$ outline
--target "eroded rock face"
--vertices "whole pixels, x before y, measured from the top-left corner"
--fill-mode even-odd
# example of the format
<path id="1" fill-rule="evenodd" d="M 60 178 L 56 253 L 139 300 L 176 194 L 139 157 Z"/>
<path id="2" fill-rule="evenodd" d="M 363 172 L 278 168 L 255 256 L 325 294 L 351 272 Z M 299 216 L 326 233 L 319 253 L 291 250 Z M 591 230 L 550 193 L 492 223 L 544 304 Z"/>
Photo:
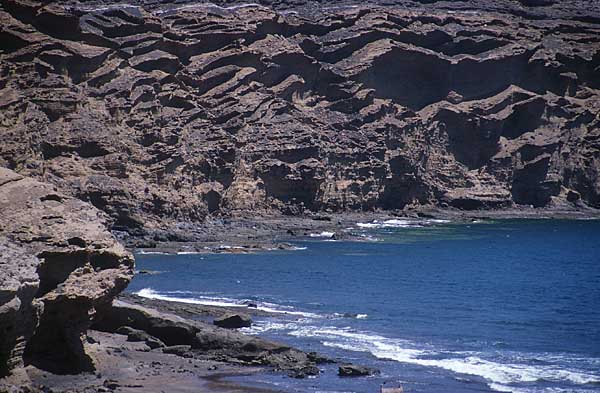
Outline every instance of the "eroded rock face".
<path id="1" fill-rule="evenodd" d="M 0 238 L 0 377 L 7 375 L 10 370 L 22 364 L 22 356 L 25 345 L 32 335 L 38 324 L 40 315 L 43 310 L 43 303 L 34 297 L 39 287 L 39 278 L 36 273 L 36 269 L 40 262 L 38 258 L 30 254 L 24 247 L 8 242 L 6 238 Z"/>
<path id="2" fill-rule="evenodd" d="M 92 364 L 84 353 L 81 338 L 98 313 L 109 306 L 114 297 L 125 288 L 133 276 L 133 258 L 106 229 L 104 213 L 84 202 L 56 191 L 54 186 L 21 176 L 9 170 L 0 167 L 0 333 L 0 372 L 5 373 L 24 361 L 55 372 L 68 372 L 91 368 Z"/>
<path id="3" fill-rule="evenodd" d="M 409 2 L 393 0 L 390 7 L 351 6 L 349 1 L 336 1 L 333 8 L 318 3 L 274 1 L 271 8 L 254 5 L 225 7 L 138 0 L 131 6 L 101 6 L 105 1 L 68 2 L 69 6 L 14 0 L 2 2 L 0 53 L 0 164 L 55 184 L 63 191 L 90 202 L 113 217 L 113 227 L 133 233 L 177 221 L 200 221 L 208 214 L 276 210 L 294 215 L 304 210 L 393 209 L 422 205 L 446 205 L 464 209 L 500 208 L 517 204 L 540 206 L 583 204 L 600 208 L 599 160 L 600 114 L 600 13 L 596 2 L 504 1 Z"/>

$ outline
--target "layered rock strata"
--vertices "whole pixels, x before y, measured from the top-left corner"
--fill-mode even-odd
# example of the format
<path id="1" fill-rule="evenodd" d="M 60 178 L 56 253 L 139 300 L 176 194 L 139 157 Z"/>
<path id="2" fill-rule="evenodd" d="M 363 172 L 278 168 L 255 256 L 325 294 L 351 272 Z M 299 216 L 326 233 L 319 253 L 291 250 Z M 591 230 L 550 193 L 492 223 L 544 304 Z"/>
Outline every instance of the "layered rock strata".
<path id="1" fill-rule="evenodd" d="M 247 211 L 298 214 L 308 210 L 331 211 L 390 209 L 427 205 L 465 209 L 501 208 L 518 205 L 600 207 L 600 71 L 600 14 L 594 2 L 436 2 L 425 4 L 396 0 L 392 6 L 359 6 L 346 2 L 330 6 L 301 2 L 273 2 L 275 9 L 259 5 L 220 6 L 207 4 L 136 1 L 129 5 L 110 5 L 100 1 L 43 3 L 34 1 L 4 0 L 0 12 L 0 164 L 52 183 L 64 192 L 91 203 L 111 216 L 113 228 L 134 234 L 179 222 L 200 222 L 207 216 Z"/>
<path id="2" fill-rule="evenodd" d="M 93 368 L 93 365 L 83 351 L 82 336 L 95 319 L 127 285 L 133 276 L 134 258 L 114 238 L 105 227 L 106 216 L 96 208 L 75 198 L 58 192 L 54 186 L 21 176 L 12 171 L 0 167 L 0 376 L 6 375 L 11 369 L 24 364 L 30 364 L 59 373 L 74 372 Z"/>

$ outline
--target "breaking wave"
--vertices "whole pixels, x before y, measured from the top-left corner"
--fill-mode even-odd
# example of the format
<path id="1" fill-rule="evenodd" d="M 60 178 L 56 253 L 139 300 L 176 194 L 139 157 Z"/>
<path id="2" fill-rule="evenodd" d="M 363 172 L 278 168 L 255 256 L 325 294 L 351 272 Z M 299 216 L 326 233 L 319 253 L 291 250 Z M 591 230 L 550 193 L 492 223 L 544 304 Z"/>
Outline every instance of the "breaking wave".
<path id="1" fill-rule="evenodd" d="M 244 299 L 240 300 L 236 299 L 217 297 L 199 296 L 192 292 L 172 291 L 173 292 L 166 291 L 162 292 L 156 291 L 150 288 L 144 288 L 134 293 L 139 296 L 152 299 L 210 306 L 227 307 L 233 307 L 248 308 L 248 303 L 253 303 L 257 305 L 256 309 L 267 312 L 281 314 L 314 318 L 322 318 L 322 316 L 314 313 L 299 311 L 289 306 L 285 306 L 266 302 L 258 302 L 248 299 Z M 176 296 L 184 294 L 194 295 L 190 297 Z"/>
<path id="2" fill-rule="evenodd" d="M 368 352 L 378 358 L 419 365 L 427 367 L 437 367 L 460 374 L 480 376 L 493 390 L 518 392 L 519 388 L 512 385 L 517 384 L 542 381 L 568 383 L 576 385 L 596 384 L 600 382 L 600 376 L 587 371 L 575 370 L 568 370 L 555 365 L 535 365 L 520 363 L 513 356 L 513 362 L 502 362 L 486 359 L 484 354 L 471 352 L 450 352 L 451 357 L 439 358 L 442 353 L 447 356 L 448 352 L 441 352 L 434 349 L 425 349 L 407 340 L 393 339 L 374 334 L 357 331 L 350 328 L 326 327 L 290 325 L 286 326 L 271 326 L 270 329 L 278 328 L 291 329 L 287 334 L 297 337 L 312 337 L 320 340 L 322 345 L 352 351 Z M 553 359 L 549 356 L 547 362 Z"/>
<path id="3" fill-rule="evenodd" d="M 439 224 L 450 223 L 450 220 L 434 219 L 421 220 L 409 219 L 391 219 L 383 221 L 375 220 L 371 222 L 367 223 L 355 223 L 359 228 L 370 229 L 395 228 L 421 228 L 426 226 L 430 226 L 434 224 Z"/>

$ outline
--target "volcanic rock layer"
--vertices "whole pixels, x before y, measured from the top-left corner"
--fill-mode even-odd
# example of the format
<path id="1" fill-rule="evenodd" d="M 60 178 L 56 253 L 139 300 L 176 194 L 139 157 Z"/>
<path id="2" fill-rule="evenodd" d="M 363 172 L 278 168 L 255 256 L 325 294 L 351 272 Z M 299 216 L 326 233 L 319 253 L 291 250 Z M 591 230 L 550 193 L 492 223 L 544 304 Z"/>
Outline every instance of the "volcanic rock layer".
<path id="1" fill-rule="evenodd" d="M 207 4 L 180 5 L 138 1 L 131 5 L 102 5 L 100 1 L 43 4 L 33 1 L 3 0 L 0 17 L 0 165 L 55 184 L 61 191 L 90 202 L 113 217 L 113 229 L 136 231 L 179 221 L 201 221 L 207 216 L 242 211 L 278 211 L 289 214 L 316 211 L 392 209 L 424 205 L 448 206 L 463 209 L 500 208 L 518 205 L 600 207 L 600 14 L 593 2 L 570 2 L 565 5 L 551 1 L 445 2 L 422 4 L 397 0 L 393 6 L 338 6 L 304 12 L 285 2 L 275 2 L 277 10 L 259 5 L 220 6 Z"/>
<path id="2" fill-rule="evenodd" d="M 114 238 L 105 227 L 105 214 L 88 204 L 56 191 L 55 187 L 20 175 L 0 167 L 0 378 L 12 369 L 23 364 L 30 364 L 59 373 L 75 372 L 93 368 L 90 360 L 84 353 L 81 338 L 94 319 L 110 306 L 113 299 L 126 287 L 133 275 L 133 257 Z"/>

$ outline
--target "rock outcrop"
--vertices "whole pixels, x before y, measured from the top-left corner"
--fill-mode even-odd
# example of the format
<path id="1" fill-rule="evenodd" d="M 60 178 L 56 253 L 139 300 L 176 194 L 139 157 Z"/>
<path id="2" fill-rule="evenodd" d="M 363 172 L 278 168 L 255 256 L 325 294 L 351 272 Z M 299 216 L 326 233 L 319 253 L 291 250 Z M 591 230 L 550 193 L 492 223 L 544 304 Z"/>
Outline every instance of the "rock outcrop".
<path id="1" fill-rule="evenodd" d="M 233 314 L 229 314 L 222 317 L 214 319 L 213 324 L 220 327 L 230 329 L 236 329 L 246 327 L 251 327 L 252 323 L 252 319 L 247 315 Z"/>
<path id="2" fill-rule="evenodd" d="M 600 77 L 600 11 L 596 2 L 518 1 L 388 1 L 384 7 L 374 0 L 363 7 L 344 0 L 326 3 L 269 1 L 270 7 L 232 1 L 226 6 L 178 2 L 137 0 L 126 6 L 100 1 L 45 2 L 5 0 L 0 11 L 0 164 L 56 185 L 63 192 L 89 202 L 110 215 L 113 229 L 135 234 L 180 222 L 199 222 L 209 214 L 227 214 L 238 211 L 298 213 L 305 211 L 395 209 L 425 205 L 471 209 L 500 208 L 517 205 L 548 207 L 564 205 L 600 207 Z"/>
<path id="3" fill-rule="evenodd" d="M 268 341 L 260 338 L 243 334 L 237 331 L 223 328 L 200 322 L 119 300 L 115 300 L 109 310 L 94 324 L 94 329 L 110 333 L 114 332 L 125 333 L 130 337 L 135 334 L 135 341 L 146 341 L 150 338 L 167 345 L 162 351 L 184 357 L 199 357 L 234 364 L 250 366 L 266 366 L 278 371 L 283 371 L 294 377 L 301 378 L 306 376 L 320 374 L 317 365 L 328 360 L 314 353 L 308 354 L 285 345 Z"/>
<path id="4" fill-rule="evenodd" d="M 338 367 L 338 375 L 342 377 L 368 376 L 375 374 L 380 372 L 375 369 L 367 367 L 350 364 L 345 364 Z"/>
<path id="5" fill-rule="evenodd" d="M 83 351 L 81 338 L 93 321 L 127 285 L 133 276 L 134 258 L 114 238 L 105 227 L 105 214 L 76 198 L 59 193 L 54 186 L 25 177 L 0 167 L 0 377 L 19 365 L 30 364 L 59 373 L 74 372 L 94 367 Z"/>

